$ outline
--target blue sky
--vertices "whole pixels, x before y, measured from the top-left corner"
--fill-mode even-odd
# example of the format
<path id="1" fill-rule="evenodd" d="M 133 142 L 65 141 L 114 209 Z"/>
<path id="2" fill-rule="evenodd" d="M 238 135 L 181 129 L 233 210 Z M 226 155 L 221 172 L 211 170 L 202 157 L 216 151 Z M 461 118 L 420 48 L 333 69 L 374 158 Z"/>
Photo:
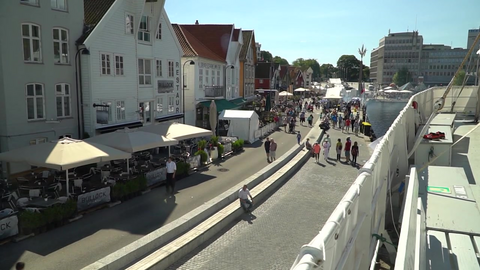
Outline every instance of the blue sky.
<path id="1" fill-rule="evenodd" d="M 197 19 L 202 24 L 234 24 L 238 28 L 255 31 L 256 41 L 262 43 L 262 49 L 287 59 L 290 63 L 297 58 L 315 58 L 320 64 L 329 63 L 335 64 L 342 54 L 352 54 L 359 58 L 358 49 L 364 43 L 368 51 L 364 59 L 365 63 L 369 65 L 371 49 L 378 47 L 379 39 L 391 32 L 403 32 L 417 29 L 424 39 L 424 43 L 446 44 L 455 47 L 466 47 L 468 29 L 480 28 L 480 0 L 349 0 L 326 1 L 322 0 L 301 0 L 297 1 L 287 0 L 166 0 L 165 8 L 172 23 L 193 24 Z"/>

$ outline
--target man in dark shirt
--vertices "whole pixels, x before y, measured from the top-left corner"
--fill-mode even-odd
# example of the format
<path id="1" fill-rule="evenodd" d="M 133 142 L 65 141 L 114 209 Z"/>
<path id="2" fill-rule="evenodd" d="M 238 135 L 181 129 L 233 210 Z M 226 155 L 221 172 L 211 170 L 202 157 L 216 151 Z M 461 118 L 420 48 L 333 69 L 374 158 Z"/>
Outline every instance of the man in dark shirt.
<path id="1" fill-rule="evenodd" d="M 271 145 L 269 138 L 267 137 L 264 143 L 264 146 L 267 158 L 267 162 L 270 162 L 270 143 Z"/>

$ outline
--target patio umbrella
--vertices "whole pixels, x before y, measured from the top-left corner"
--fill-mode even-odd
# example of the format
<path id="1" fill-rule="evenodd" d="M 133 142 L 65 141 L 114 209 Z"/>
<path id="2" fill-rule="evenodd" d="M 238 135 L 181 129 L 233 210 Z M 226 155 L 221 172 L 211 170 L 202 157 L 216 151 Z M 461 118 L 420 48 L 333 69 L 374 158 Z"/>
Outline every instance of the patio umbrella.
<path id="1" fill-rule="evenodd" d="M 283 91 L 279 93 L 279 96 L 293 96 L 293 94 L 286 91 Z"/>
<path id="2" fill-rule="evenodd" d="M 217 108 L 216 104 L 214 100 L 212 100 L 209 109 L 209 121 L 211 129 L 213 134 L 216 134 L 217 120 L 218 122 L 217 115 Z"/>
<path id="3" fill-rule="evenodd" d="M 293 91 L 295 92 L 304 92 L 309 91 L 307 89 L 303 88 L 298 88 Z"/>
<path id="4" fill-rule="evenodd" d="M 177 122 L 165 122 L 163 123 L 153 124 L 139 128 L 139 130 L 153 133 L 165 136 L 166 138 L 180 140 L 209 136 L 212 136 L 212 131 L 205 129 L 185 124 L 175 123 Z"/>
<path id="5" fill-rule="evenodd" d="M 69 182 L 68 175 L 68 170 L 77 167 L 99 162 L 122 159 L 127 159 L 131 157 L 131 154 L 113 148 L 108 146 L 69 138 L 63 138 L 59 140 L 25 147 L 2 153 L 0 153 L 0 160 L 10 162 L 24 162 L 33 166 L 44 167 L 54 169 L 61 171 L 67 171 L 66 175 L 67 189 L 67 196 L 69 192 L 68 186 Z"/>

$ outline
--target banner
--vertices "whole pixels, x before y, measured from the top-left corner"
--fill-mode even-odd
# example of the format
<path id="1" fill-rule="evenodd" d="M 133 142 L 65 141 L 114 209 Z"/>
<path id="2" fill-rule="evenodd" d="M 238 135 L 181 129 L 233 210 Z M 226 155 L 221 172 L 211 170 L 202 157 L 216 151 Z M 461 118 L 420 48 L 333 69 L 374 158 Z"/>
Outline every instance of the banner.
<path id="1" fill-rule="evenodd" d="M 17 235 L 19 231 L 18 226 L 18 218 L 16 214 L 0 219 L 0 240 L 3 239 Z"/>
<path id="2" fill-rule="evenodd" d="M 227 153 L 231 152 L 232 150 L 232 143 L 227 143 L 225 144 L 224 145 L 224 154 Z"/>
<path id="3" fill-rule="evenodd" d="M 106 187 L 104 188 L 103 188 L 86 193 L 82 194 L 78 196 L 77 206 L 77 210 L 80 211 L 88 209 L 111 201 L 110 192 L 111 188 L 110 187 Z"/>
<path id="4" fill-rule="evenodd" d="M 147 181 L 147 185 L 150 186 L 154 185 L 166 180 L 166 167 L 163 167 L 149 172 L 145 174 L 146 179 Z"/>
<path id="5" fill-rule="evenodd" d="M 191 169 L 198 168 L 200 166 L 201 162 L 201 156 L 199 155 L 195 155 L 197 156 L 192 156 L 188 157 L 187 162 L 189 165 L 190 163 L 190 167 Z"/>

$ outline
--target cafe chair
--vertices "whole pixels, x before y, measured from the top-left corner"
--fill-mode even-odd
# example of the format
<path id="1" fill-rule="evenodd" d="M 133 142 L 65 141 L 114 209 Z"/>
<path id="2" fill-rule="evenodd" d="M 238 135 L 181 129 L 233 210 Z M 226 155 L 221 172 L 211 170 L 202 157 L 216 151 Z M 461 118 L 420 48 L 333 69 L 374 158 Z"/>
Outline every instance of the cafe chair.
<path id="1" fill-rule="evenodd" d="M 18 177 L 16 178 L 19 183 L 28 183 L 29 181 L 29 180 L 23 177 Z"/>
<path id="2" fill-rule="evenodd" d="M 75 191 L 77 190 L 75 189 L 80 189 L 80 193 L 82 192 L 83 188 L 83 180 L 81 179 L 76 179 L 74 180 L 73 193 L 76 193 Z"/>
<path id="3" fill-rule="evenodd" d="M 29 197 L 34 198 L 40 197 L 41 190 L 39 189 L 30 189 L 29 192 Z"/>
<path id="4" fill-rule="evenodd" d="M 102 172 L 101 171 L 100 169 L 95 167 L 91 167 L 89 173 L 95 175 L 98 173 Z"/>
<path id="5" fill-rule="evenodd" d="M 6 208 L 0 211 L 0 217 L 3 216 L 7 216 L 13 214 L 15 211 L 13 209 L 9 208 Z"/>
<path id="6" fill-rule="evenodd" d="M 23 198 L 19 198 L 16 202 L 17 207 L 21 209 L 25 208 L 28 204 L 29 199 L 24 197 Z"/>
<path id="7" fill-rule="evenodd" d="M 86 181 L 90 180 L 93 176 L 93 174 L 91 173 L 87 173 L 89 174 L 86 174 L 82 176 L 82 180 Z"/>

